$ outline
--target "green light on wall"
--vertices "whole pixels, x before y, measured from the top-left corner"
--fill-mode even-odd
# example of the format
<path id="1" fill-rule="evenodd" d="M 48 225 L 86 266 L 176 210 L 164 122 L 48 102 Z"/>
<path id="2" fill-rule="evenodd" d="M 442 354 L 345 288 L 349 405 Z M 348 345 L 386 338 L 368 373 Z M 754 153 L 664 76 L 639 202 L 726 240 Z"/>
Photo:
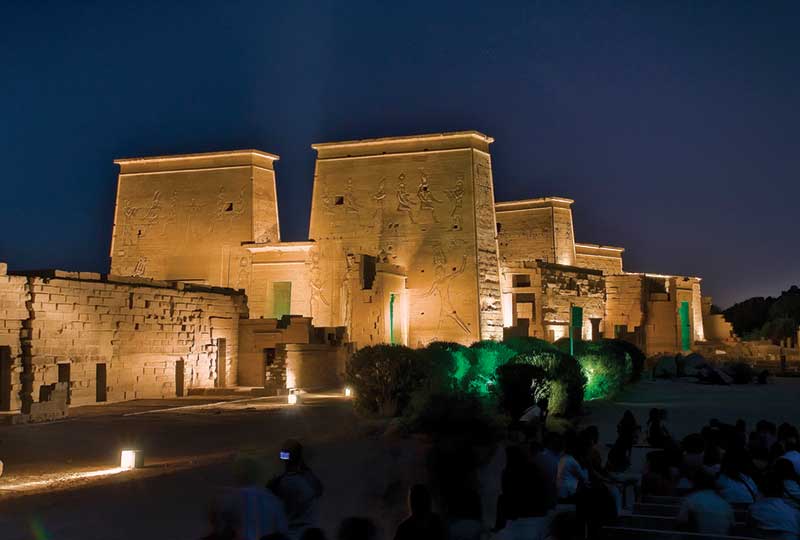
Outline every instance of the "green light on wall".
<path id="1" fill-rule="evenodd" d="M 389 332 L 389 340 L 390 344 L 395 344 L 394 329 L 394 310 L 395 294 L 390 292 L 389 307 L 389 321 L 390 325 Z"/>
<path id="2" fill-rule="evenodd" d="M 689 316 L 689 301 L 682 301 L 680 305 L 679 311 L 681 327 L 681 331 L 682 351 L 688 351 L 691 347 L 691 326 Z"/>

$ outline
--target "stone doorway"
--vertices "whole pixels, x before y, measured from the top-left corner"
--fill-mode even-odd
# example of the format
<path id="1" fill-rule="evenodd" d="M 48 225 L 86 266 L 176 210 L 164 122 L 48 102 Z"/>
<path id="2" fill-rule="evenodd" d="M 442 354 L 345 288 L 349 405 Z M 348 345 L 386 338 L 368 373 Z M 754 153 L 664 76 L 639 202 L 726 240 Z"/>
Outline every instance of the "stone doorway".
<path id="1" fill-rule="evenodd" d="M 175 367 L 175 381 L 176 397 L 183 397 L 184 393 L 184 386 L 185 368 L 184 359 L 176 360 Z"/>
<path id="2" fill-rule="evenodd" d="M 11 356 L 10 347 L 6 346 L 2 346 L 0 349 L 0 411 L 9 411 L 11 407 L 12 378 L 11 371 Z"/>
<path id="3" fill-rule="evenodd" d="M 96 366 L 96 402 L 103 402 L 107 401 L 107 364 L 103 363 L 98 363 Z"/>
<path id="4" fill-rule="evenodd" d="M 58 383 L 67 383 L 68 388 L 66 401 L 68 406 L 71 402 L 71 380 L 70 376 L 71 370 L 71 363 L 58 363 Z"/>

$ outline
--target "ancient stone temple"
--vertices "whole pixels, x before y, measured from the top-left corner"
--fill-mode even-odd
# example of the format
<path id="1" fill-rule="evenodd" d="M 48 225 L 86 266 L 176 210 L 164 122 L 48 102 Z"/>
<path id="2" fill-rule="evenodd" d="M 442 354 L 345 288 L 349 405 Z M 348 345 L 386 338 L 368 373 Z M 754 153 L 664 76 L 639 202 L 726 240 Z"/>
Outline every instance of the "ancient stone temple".
<path id="1" fill-rule="evenodd" d="M 611 336 L 634 342 L 649 355 L 702 348 L 705 316 L 713 335 L 731 334 L 702 307 L 699 278 L 628 272 L 623 267 L 623 248 L 576 243 L 570 198 L 554 197 L 495 202 L 490 146 L 494 139 L 476 131 L 314 144 L 316 159 L 308 240 L 281 242 L 275 167 L 278 156 L 257 149 L 116 160 L 120 168 L 108 275 L 79 272 L 9 272 L 0 264 L 0 409 L 57 417 L 67 405 L 150 397 L 167 397 L 222 387 L 249 386 L 272 392 L 339 385 L 346 358 L 354 349 L 372 344 L 393 343 L 418 347 L 437 340 L 467 344 L 511 336 L 531 336 L 554 341 L 572 334 L 585 340 Z"/>
<path id="2" fill-rule="evenodd" d="M 246 290 L 251 318 L 278 319 L 288 314 L 310 318 L 314 327 L 344 329 L 344 339 L 356 347 L 378 343 L 398 343 L 419 346 L 437 340 L 469 342 L 523 334 L 553 341 L 568 335 L 572 306 L 583 307 L 582 338 L 621 337 L 635 342 L 649 353 L 679 351 L 704 338 L 699 278 L 624 272 L 623 248 L 576 243 L 572 221 L 572 199 L 553 197 L 495 203 L 490 150 L 492 138 L 475 131 L 315 144 L 317 154 L 308 241 L 281 243 L 274 166 L 279 156 L 253 150 L 118 160 L 120 172 L 112 250 L 111 273 L 192 282 Z"/>

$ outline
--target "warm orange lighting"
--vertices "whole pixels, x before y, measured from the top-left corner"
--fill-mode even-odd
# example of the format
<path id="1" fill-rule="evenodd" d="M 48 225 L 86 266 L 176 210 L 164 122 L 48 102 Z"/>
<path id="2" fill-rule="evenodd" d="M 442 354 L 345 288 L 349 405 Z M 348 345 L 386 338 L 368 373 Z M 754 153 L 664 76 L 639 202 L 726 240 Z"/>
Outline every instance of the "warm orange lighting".
<path id="1" fill-rule="evenodd" d="M 348 386 L 349 387 L 345 387 L 344 392 L 345 397 L 351 397 L 352 395 L 352 389 Z"/>
<path id="2" fill-rule="evenodd" d="M 143 463 L 142 455 L 140 451 L 127 449 L 128 450 L 122 450 L 120 456 L 120 469 L 125 470 L 131 470 L 137 468 L 142 467 Z"/>
<path id="3" fill-rule="evenodd" d="M 287 401 L 289 405 L 294 405 L 298 403 L 298 398 L 297 394 L 293 393 L 288 394 L 288 398 Z"/>

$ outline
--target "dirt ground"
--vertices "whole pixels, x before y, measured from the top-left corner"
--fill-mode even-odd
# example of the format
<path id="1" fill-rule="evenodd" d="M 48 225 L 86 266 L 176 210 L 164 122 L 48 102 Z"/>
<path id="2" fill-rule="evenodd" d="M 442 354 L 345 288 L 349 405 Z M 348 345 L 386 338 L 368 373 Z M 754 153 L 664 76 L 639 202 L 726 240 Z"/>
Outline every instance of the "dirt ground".
<path id="1" fill-rule="evenodd" d="M 198 539 L 208 532 L 204 512 L 217 490 L 231 483 L 230 464 L 238 451 L 259 456 L 277 473 L 279 443 L 288 437 L 300 438 L 308 447 L 308 460 L 327 488 L 321 504 L 321 525 L 332 538 L 341 519 L 354 514 L 374 518 L 388 539 L 404 514 L 404 501 L 408 486 L 424 479 L 425 446 L 418 440 L 383 436 L 383 425 L 362 422 L 353 414 L 349 401 L 337 396 L 316 394 L 299 407 L 285 406 L 285 398 L 263 398 L 212 403 L 209 399 L 133 402 L 78 410 L 69 420 L 48 424 L 0 427 L 0 458 L 6 462 L 6 474 L 0 480 L 0 537 L 4 540 L 50 539 L 69 540 Z M 604 442 L 613 442 L 616 423 L 626 409 L 631 409 L 643 425 L 650 407 L 661 407 L 670 410 L 669 426 L 676 437 L 696 431 L 712 417 L 731 422 L 743 417 L 751 428 L 759 418 L 800 423 L 800 379 L 778 379 L 768 386 L 724 387 L 704 386 L 681 381 L 642 381 L 624 393 L 616 402 L 592 402 L 582 424 L 598 424 Z M 66 475 L 115 467 L 122 447 L 136 447 L 144 450 L 148 466 L 143 470 L 83 480 L 74 479 L 25 488 L 14 487 L 37 481 L 51 482 Z M 502 464 L 502 448 L 483 475 L 484 517 L 490 522 Z"/>

